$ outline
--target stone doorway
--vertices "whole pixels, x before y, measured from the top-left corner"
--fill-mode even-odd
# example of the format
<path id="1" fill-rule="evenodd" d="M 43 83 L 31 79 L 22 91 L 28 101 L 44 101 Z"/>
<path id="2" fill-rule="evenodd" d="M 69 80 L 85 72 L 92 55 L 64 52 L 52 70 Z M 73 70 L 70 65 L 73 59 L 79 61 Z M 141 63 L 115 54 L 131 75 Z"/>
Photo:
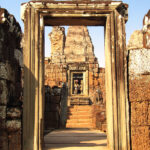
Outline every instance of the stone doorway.
<path id="1" fill-rule="evenodd" d="M 125 49 L 126 51 L 125 42 L 125 23 L 127 20 L 127 16 L 126 11 L 128 6 L 121 2 L 111 1 L 107 2 L 103 1 L 67 1 L 69 2 L 63 1 L 60 2 L 56 1 L 39 1 L 31 1 L 22 5 L 22 18 L 24 21 L 25 26 L 25 30 L 24 41 L 25 41 L 24 52 L 25 77 L 24 94 L 23 137 L 23 150 L 43 150 L 43 128 L 44 94 L 44 56 L 43 52 L 44 46 L 44 26 L 47 25 L 84 25 L 105 26 L 105 42 L 106 74 L 105 78 L 106 82 L 106 95 L 107 127 L 108 131 L 107 135 L 108 145 L 109 150 L 126 150 L 130 149 L 129 134 L 128 105 L 126 81 L 126 56 Z"/>

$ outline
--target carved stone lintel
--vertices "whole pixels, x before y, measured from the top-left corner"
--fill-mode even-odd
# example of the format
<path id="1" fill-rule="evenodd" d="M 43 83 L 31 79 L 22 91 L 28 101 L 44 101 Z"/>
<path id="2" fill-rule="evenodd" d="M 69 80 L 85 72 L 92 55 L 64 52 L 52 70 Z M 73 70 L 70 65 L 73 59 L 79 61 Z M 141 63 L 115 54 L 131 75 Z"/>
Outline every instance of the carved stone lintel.
<path id="1" fill-rule="evenodd" d="M 77 64 L 75 65 L 71 65 L 67 66 L 69 67 L 69 70 L 80 70 L 85 71 L 83 70 L 88 70 L 88 65 L 84 64 L 80 65 L 82 64 Z"/>

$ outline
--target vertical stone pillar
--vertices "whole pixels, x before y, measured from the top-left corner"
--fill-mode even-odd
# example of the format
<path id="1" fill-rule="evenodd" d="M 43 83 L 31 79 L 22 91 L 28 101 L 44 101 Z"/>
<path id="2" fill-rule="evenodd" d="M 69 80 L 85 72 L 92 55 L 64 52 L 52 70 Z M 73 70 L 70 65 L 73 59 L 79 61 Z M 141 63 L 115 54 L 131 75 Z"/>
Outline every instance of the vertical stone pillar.
<path id="1" fill-rule="evenodd" d="M 107 18 L 105 28 L 105 61 L 106 59 L 105 65 L 106 65 L 105 69 L 105 73 L 106 85 L 105 83 L 106 89 L 106 98 L 107 102 L 106 103 L 107 119 L 107 134 L 108 146 L 110 150 L 114 150 L 114 124 L 113 119 L 114 121 L 113 114 L 114 116 L 113 111 L 113 94 L 112 96 L 113 89 L 116 90 L 114 89 L 112 83 L 113 85 L 112 80 L 113 80 L 112 78 L 113 76 L 112 71 L 111 67 L 112 69 L 111 50 L 111 44 L 112 46 L 110 39 L 114 40 L 114 39 L 113 35 L 111 38 L 111 28 L 113 29 L 113 27 L 111 27 L 111 20 L 112 13 L 111 16 L 107 16 Z M 111 73 L 111 77 L 110 75 Z"/>
<path id="2" fill-rule="evenodd" d="M 117 80 L 116 85 L 116 90 L 117 92 L 116 97 L 117 99 L 116 108 L 118 108 L 117 116 L 118 136 L 118 150 L 126 150 L 130 149 L 129 138 L 129 116 L 127 92 L 127 84 L 126 86 L 127 80 L 127 76 L 126 78 L 127 72 L 127 62 L 126 58 L 127 54 L 126 46 L 125 21 L 125 16 L 124 9 L 125 8 L 121 7 L 121 10 L 116 10 L 114 15 L 115 23 L 115 36 L 116 40 L 115 43 L 116 53 L 115 51 L 116 56 L 115 57 L 116 61 L 115 67 L 116 65 L 116 76 Z M 125 125 L 126 123 L 126 127 Z M 122 69 L 123 68 L 125 69 Z"/>
<path id="3" fill-rule="evenodd" d="M 64 51 L 65 41 L 65 29 L 64 27 L 60 27 L 56 26 L 54 27 L 53 27 L 52 31 L 49 35 L 49 36 L 51 43 L 51 55 L 58 55 L 56 56 L 62 55 Z"/>
<path id="4" fill-rule="evenodd" d="M 106 68 L 105 72 L 106 84 L 106 95 L 107 103 L 106 101 L 107 119 L 107 130 L 108 146 L 110 150 L 126 150 L 130 149 L 129 142 L 129 134 L 127 134 L 129 131 L 129 127 L 128 110 L 127 87 L 125 83 L 127 82 L 126 76 L 126 48 L 125 43 L 126 45 L 125 36 L 125 17 L 116 10 L 113 12 L 108 16 L 107 17 L 105 29 L 105 40 Z"/>
<path id="5" fill-rule="evenodd" d="M 25 41 L 23 50 L 24 64 L 24 99 L 23 120 L 23 150 L 41 150 L 43 145 L 42 142 L 43 137 L 42 133 L 43 125 L 43 114 L 44 114 L 43 110 L 44 88 L 44 50 L 43 42 L 44 32 L 44 25 L 43 18 L 40 17 L 37 10 L 32 7 L 31 7 L 29 3 L 27 3 L 22 8 L 24 12 L 24 17 L 23 15 L 24 23 L 24 41 Z"/>

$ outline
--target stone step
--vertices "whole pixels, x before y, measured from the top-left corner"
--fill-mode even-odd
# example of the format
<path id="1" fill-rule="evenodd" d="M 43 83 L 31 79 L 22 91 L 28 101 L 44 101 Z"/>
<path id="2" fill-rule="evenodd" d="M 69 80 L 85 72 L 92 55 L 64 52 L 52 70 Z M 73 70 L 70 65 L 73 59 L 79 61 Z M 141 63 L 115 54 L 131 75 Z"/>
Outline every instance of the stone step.
<path id="1" fill-rule="evenodd" d="M 67 119 L 67 123 L 92 123 L 92 119 L 69 119 L 68 121 Z"/>
<path id="2" fill-rule="evenodd" d="M 93 128 L 93 124 L 91 123 L 67 123 L 66 126 L 66 128 Z"/>
<path id="3" fill-rule="evenodd" d="M 72 106 L 68 108 L 68 111 L 72 111 L 76 110 L 81 111 L 87 111 L 92 110 L 92 107 L 90 106 Z"/>
<path id="4" fill-rule="evenodd" d="M 92 107 L 90 106 L 72 106 L 68 108 L 68 114 L 66 126 L 68 128 L 93 128 L 92 117 Z"/>
<path id="5" fill-rule="evenodd" d="M 90 114 L 86 114 L 88 115 L 68 115 L 67 119 L 91 119 L 92 117 L 92 115 Z"/>
<path id="6" fill-rule="evenodd" d="M 87 116 L 91 115 L 92 117 L 92 113 L 91 112 L 79 111 L 81 112 L 77 111 L 71 111 L 73 112 L 68 112 L 68 116 Z"/>
<path id="7" fill-rule="evenodd" d="M 71 109 L 66 112 L 85 112 L 92 113 L 92 110 L 90 109 L 85 109 L 81 110 L 75 109 Z"/>

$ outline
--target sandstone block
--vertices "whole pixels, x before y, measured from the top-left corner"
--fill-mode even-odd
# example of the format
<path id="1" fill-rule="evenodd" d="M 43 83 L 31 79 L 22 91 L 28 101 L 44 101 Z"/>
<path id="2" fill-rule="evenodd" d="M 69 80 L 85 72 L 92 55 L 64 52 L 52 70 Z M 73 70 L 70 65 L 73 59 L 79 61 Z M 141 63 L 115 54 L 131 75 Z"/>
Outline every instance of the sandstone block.
<path id="1" fill-rule="evenodd" d="M 135 126 L 140 125 L 138 126 L 143 125 L 148 125 L 148 114 L 149 116 L 148 110 L 150 106 L 150 101 L 144 101 L 140 102 L 132 102 L 131 105 L 131 125 Z"/>
<path id="2" fill-rule="evenodd" d="M 8 137 L 9 143 L 9 150 L 21 150 L 21 142 L 22 140 L 21 135 L 21 131 L 16 131 L 18 132 L 13 132 L 9 133 Z"/>
<path id="3" fill-rule="evenodd" d="M 8 101 L 8 97 L 9 99 L 8 95 L 9 91 L 8 93 L 7 83 L 6 80 L 0 80 L 0 104 L 5 104 L 6 105 Z"/>
<path id="4" fill-rule="evenodd" d="M 102 130 L 103 132 L 107 132 L 107 124 L 105 123 L 103 124 L 102 125 Z"/>
<path id="5" fill-rule="evenodd" d="M 6 119 L 6 106 L 0 106 L 0 119 Z"/>
<path id="6" fill-rule="evenodd" d="M 21 51 L 17 49 L 15 49 L 14 54 L 15 59 L 17 60 L 21 68 L 22 66 L 23 68 L 23 56 Z"/>
<path id="7" fill-rule="evenodd" d="M 150 100 L 148 103 L 148 125 L 150 125 Z"/>
<path id="8" fill-rule="evenodd" d="M 12 66 L 8 63 L 0 63 L 0 78 L 7 80 L 14 81 L 15 79 L 15 73 L 11 67 Z"/>
<path id="9" fill-rule="evenodd" d="M 138 30 L 134 31 L 130 38 L 129 42 L 128 43 L 127 49 L 129 50 L 134 49 L 139 49 L 143 48 L 143 34 L 142 30 Z"/>
<path id="10" fill-rule="evenodd" d="M 0 134 L 0 149 L 3 150 L 9 150 L 8 147 L 9 143 L 8 145 L 8 137 L 7 139 L 8 136 L 6 131 L 1 131 Z"/>
<path id="11" fill-rule="evenodd" d="M 130 79 L 129 77 L 129 99 L 131 102 L 134 101 L 141 101 L 150 100 L 150 75 L 143 75 L 138 77 L 137 77 L 133 79 Z"/>
<path id="12" fill-rule="evenodd" d="M 21 121 L 17 120 L 8 120 L 6 123 L 6 125 L 7 131 L 12 132 L 21 130 Z"/>
<path id="13" fill-rule="evenodd" d="M 5 130 L 6 124 L 6 119 L 0 119 L 0 131 L 1 131 Z"/>
<path id="14" fill-rule="evenodd" d="M 141 49 L 137 50 L 130 50 L 129 55 L 129 65 L 128 67 L 129 71 L 129 75 L 134 77 L 135 76 L 143 74 L 150 74 L 150 49 Z"/>
<path id="15" fill-rule="evenodd" d="M 94 85 L 95 87 L 99 85 L 99 84 L 98 80 L 94 80 Z"/>
<path id="16" fill-rule="evenodd" d="M 21 110 L 17 108 L 8 108 L 7 111 L 7 117 L 12 119 L 15 118 L 21 118 L 21 114 L 22 114 Z"/>
<path id="17" fill-rule="evenodd" d="M 149 150 L 150 146 L 150 135 L 149 137 L 150 133 L 150 127 L 148 126 L 138 126 L 136 127 L 132 126 L 131 129 L 131 138 L 132 146 L 132 150 Z"/>

